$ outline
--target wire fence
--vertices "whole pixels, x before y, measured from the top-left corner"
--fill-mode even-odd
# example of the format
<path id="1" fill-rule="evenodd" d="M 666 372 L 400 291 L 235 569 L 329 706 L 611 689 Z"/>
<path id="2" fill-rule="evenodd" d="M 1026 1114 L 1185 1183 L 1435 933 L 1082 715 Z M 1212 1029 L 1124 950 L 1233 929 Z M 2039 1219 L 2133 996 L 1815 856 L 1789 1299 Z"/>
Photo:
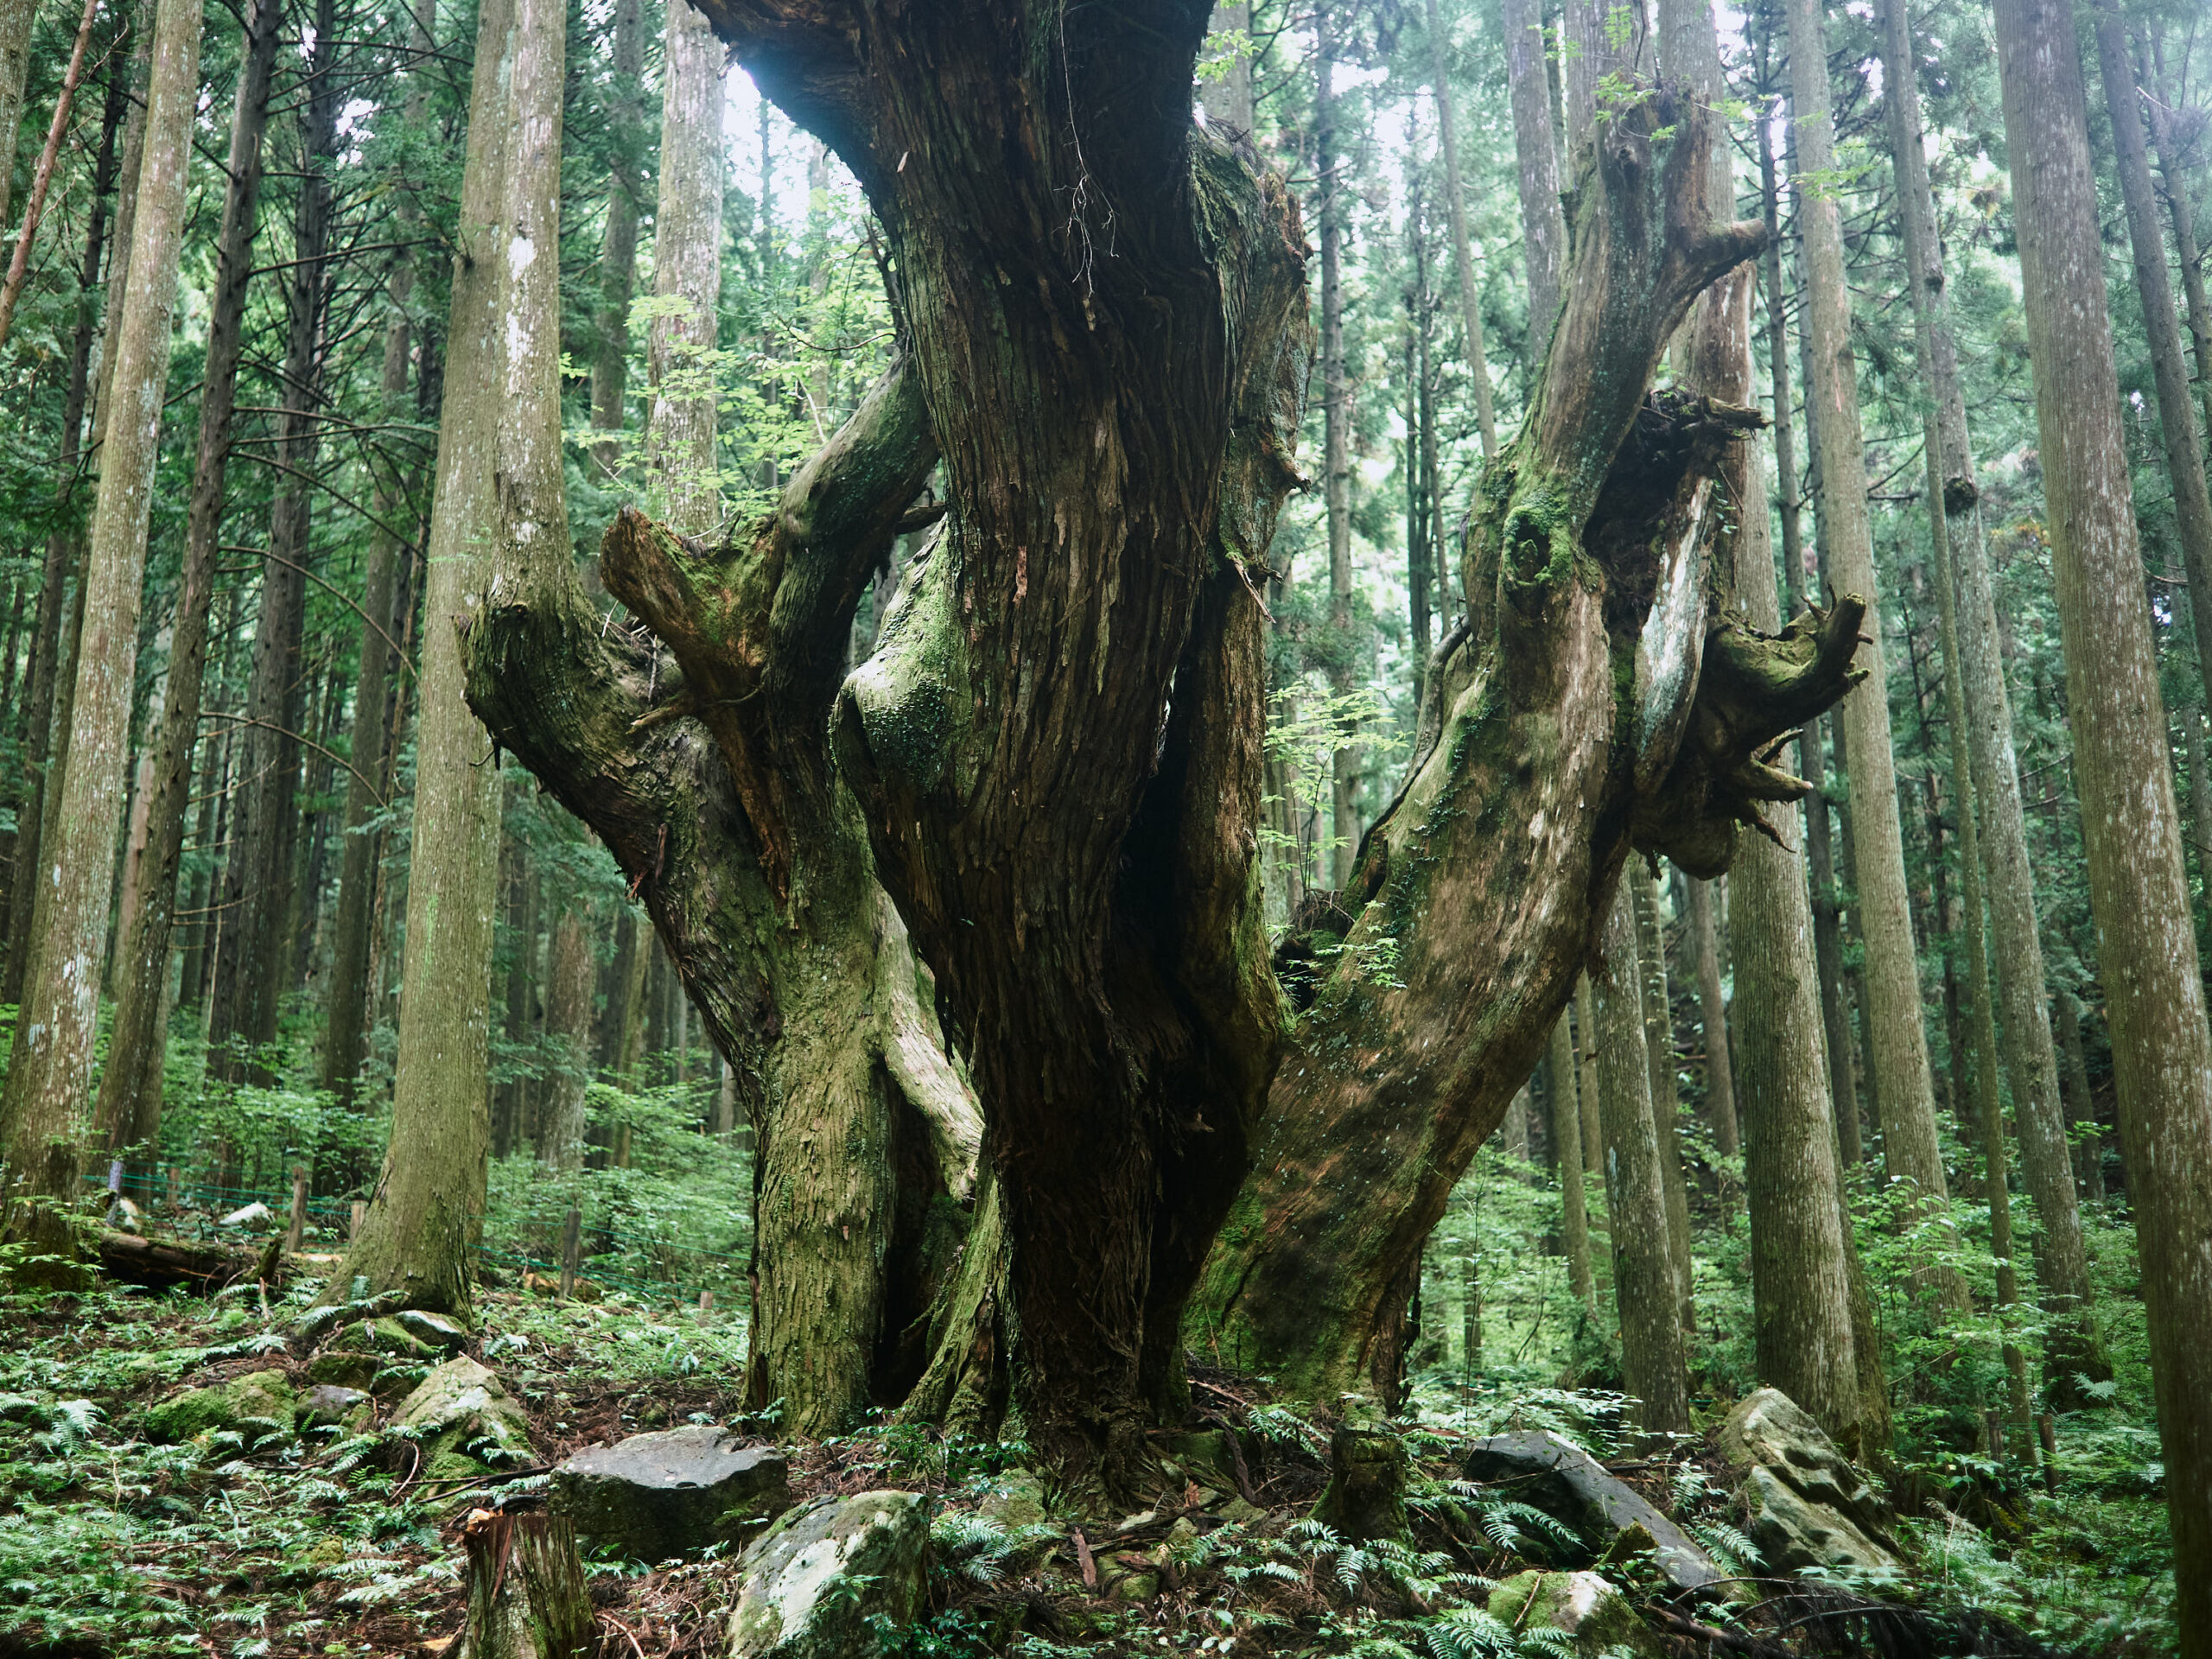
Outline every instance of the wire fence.
<path id="1" fill-rule="evenodd" d="M 569 1211 L 577 1213 L 577 1274 L 600 1291 L 618 1290 L 641 1302 L 696 1305 L 704 1290 L 722 1307 L 740 1306 L 748 1265 L 743 1255 L 685 1243 L 671 1224 L 636 1230 L 554 1189 L 519 1208 L 493 1209 L 485 1218 L 485 1238 L 475 1248 L 480 1281 L 491 1285 L 520 1285 L 526 1274 L 556 1280 L 562 1270 Z M 225 1183 L 219 1170 L 162 1164 L 148 1170 L 86 1175 L 86 1181 L 148 1205 L 163 1230 L 196 1240 L 236 1238 L 245 1222 L 225 1225 L 225 1218 L 258 1203 L 270 1213 L 257 1224 L 265 1229 L 289 1226 L 293 1190 Z M 342 1244 L 351 1236 L 358 1200 L 308 1194 L 302 1204 L 303 1245 Z"/>

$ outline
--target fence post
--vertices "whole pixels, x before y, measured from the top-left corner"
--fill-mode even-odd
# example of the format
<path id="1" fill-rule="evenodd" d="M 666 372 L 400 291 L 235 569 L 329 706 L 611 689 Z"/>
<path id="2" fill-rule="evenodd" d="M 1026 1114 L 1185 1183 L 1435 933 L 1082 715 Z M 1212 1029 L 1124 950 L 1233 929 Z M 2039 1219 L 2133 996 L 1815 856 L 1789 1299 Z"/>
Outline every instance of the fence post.
<path id="1" fill-rule="evenodd" d="M 580 1209 L 572 1203 L 567 1212 L 564 1225 L 559 1296 L 563 1300 L 572 1297 L 578 1270 L 580 1255 Z"/>
<path id="2" fill-rule="evenodd" d="M 181 1173 L 176 1166 L 171 1165 L 165 1170 L 169 1206 L 173 1212 L 181 1211 L 184 1207 L 184 1190 Z"/>
<path id="3" fill-rule="evenodd" d="M 711 1317 L 714 1301 L 713 1292 L 709 1289 L 702 1289 L 698 1302 L 697 1317 L 700 1324 L 705 1324 Z"/>
<path id="4" fill-rule="evenodd" d="M 356 1199 L 351 1202 L 350 1208 L 348 1241 L 358 1237 L 365 1223 L 368 1207 L 366 1201 Z"/>
<path id="5" fill-rule="evenodd" d="M 289 1224 L 283 1248 L 286 1254 L 297 1253 L 302 1243 L 308 1184 L 308 1173 L 306 1166 L 295 1166 L 293 1172 L 293 1187 Z"/>

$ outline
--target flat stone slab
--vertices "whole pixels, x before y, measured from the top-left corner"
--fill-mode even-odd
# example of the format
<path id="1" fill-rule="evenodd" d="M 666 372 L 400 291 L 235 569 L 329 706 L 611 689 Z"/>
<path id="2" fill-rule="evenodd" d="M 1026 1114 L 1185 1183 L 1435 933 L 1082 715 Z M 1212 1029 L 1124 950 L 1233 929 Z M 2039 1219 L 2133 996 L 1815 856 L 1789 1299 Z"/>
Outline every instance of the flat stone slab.
<path id="1" fill-rule="evenodd" d="M 772 1446 L 744 1446 L 728 1430 L 709 1424 L 633 1435 L 613 1446 L 588 1447 L 569 1459 L 554 1472 L 552 1508 L 570 1518 L 579 1535 L 589 1542 L 618 1549 L 626 1558 L 654 1563 L 689 1554 L 716 1542 L 736 1542 L 789 1506 L 788 1465 L 784 1455 Z"/>
<path id="2" fill-rule="evenodd" d="M 1563 1522 L 1600 1553 L 1630 1529 L 1641 1528 L 1652 1540 L 1656 1560 L 1670 1582 L 1681 1591 L 1700 1591 L 1719 1586 L 1726 1576 L 1711 1556 L 1641 1495 L 1606 1471 L 1586 1452 L 1558 1435 L 1544 1431 L 1517 1431 L 1482 1440 L 1471 1448 L 1465 1468 L 1467 1478 L 1501 1487 L 1510 1496 Z"/>

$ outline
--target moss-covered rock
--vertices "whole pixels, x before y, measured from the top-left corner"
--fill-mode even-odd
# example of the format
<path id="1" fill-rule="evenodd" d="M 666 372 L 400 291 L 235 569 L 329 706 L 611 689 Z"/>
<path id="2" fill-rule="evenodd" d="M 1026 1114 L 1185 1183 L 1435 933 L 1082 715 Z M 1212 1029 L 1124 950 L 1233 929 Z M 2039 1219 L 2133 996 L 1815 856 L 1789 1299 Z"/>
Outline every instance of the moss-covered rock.
<path id="1" fill-rule="evenodd" d="M 1491 1592 L 1486 1608 L 1493 1617 L 1518 1630 L 1548 1627 L 1572 1636 L 1577 1653 L 1586 1659 L 1624 1653 L 1637 1659 L 1668 1659 L 1668 1648 L 1606 1579 L 1591 1572 L 1543 1572 L 1530 1569 L 1504 1581 Z"/>
<path id="2" fill-rule="evenodd" d="M 423 1448 L 427 1478 L 464 1478 L 483 1472 L 493 1464 L 524 1461 L 531 1455 L 527 1423 L 521 1409 L 490 1370 L 466 1357 L 450 1360 L 431 1370 L 394 1412 L 392 1427 L 410 1431 Z M 448 1465 L 439 1472 L 439 1459 L 457 1455 L 468 1465 Z"/>
<path id="3" fill-rule="evenodd" d="M 715 1542 L 739 1542 L 789 1505 L 787 1461 L 774 1447 L 744 1446 L 726 1431 L 709 1425 L 631 1436 L 612 1446 L 590 1446 L 563 1463 L 554 1473 L 552 1508 L 570 1518 L 580 1538 L 650 1564 L 685 1555 Z"/>
<path id="4" fill-rule="evenodd" d="M 376 1356 L 359 1352 L 332 1351 L 316 1355 L 307 1365 L 305 1374 L 308 1383 L 369 1391 L 377 1377 L 379 1367 Z"/>
<path id="5" fill-rule="evenodd" d="M 928 1526 L 919 1494 L 886 1491 L 820 1499 L 786 1514 L 745 1552 L 740 1600 L 728 1624 L 728 1646 L 733 1659 L 861 1659 L 889 1648 L 922 1606 Z"/>
<path id="6" fill-rule="evenodd" d="M 180 1443 L 211 1432 L 235 1429 L 249 1422 L 264 1421 L 276 1427 L 290 1422 L 297 1397 L 281 1371 L 269 1370 L 249 1374 L 224 1384 L 186 1390 L 148 1409 L 145 1421 L 150 1439 Z"/>

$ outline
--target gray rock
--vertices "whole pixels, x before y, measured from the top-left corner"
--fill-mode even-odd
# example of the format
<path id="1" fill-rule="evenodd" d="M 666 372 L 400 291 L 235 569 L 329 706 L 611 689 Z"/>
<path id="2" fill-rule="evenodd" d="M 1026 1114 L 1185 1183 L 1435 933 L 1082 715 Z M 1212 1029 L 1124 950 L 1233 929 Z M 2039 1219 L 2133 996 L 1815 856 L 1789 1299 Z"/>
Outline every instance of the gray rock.
<path id="1" fill-rule="evenodd" d="M 418 1310 L 404 1310 L 392 1316 L 394 1323 L 408 1334 L 433 1350 L 449 1355 L 459 1351 L 467 1342 L 467 1332 L 455 1322 L 441 1315 Z"/>
<path id="2" fill-rule="evenodd" d="M 266 1204 L 257 1201 L 242 1207 L 221 1217 L 219 1224 L 224 1226 L 244 1226 L 264 1224 L 273 1220 L 273 1213 Z"/>
<path id="3" fill-rule="evenodd" d="M 1627 1655 L 1635 1659 L 1666 1659 L 1669 1649 L 1607 1580 L 1593 1572 L 1550 1573 L 1528 1570 L 1497 1586 L 1488 1599 L 1487 1611 L 1515 1630 L 1549 1628 L 1567 1633 L 1581 1659 L 1603 1659 L 1606 1656 Z"/>
<path id="4" fill-rule="evenodd" d="M 1720 1584 L 1726 1576 L 1711 1556 L 1648 1501 L 1603 1468 L 1589 1454 L 1558 1435 L 1544 1431 L 1518 1431 L 1483 1440 L 1471 1449 L 1465 1469 L 1467 1478 L 1500 1488 L 1511 1499 L 1530 1504 L 1564 1522 L 1600 1554 L 1613 1547 L 1622 1535 L 1639 1527 L 1649 1537 L 1656 1561 L 1671 1583 L 1683 1591 L 1700 1591 Z"/>
<path id="5" fill-rule="evenodd" d="M 1744 1491 L 1751 1518 L 1750 1535 L 1771 1568 L 1794 1571 L 1811 1567 L 1850 1569 L 1885 1578 L 1902 1573 L 1885 1505 L 1862 1476 L 1813 1419 L 1777 1389 L 1758 1389 L 1732 1409 L 1719 1435 L 1720 1449 L 1732 1465 L 1745 1471 Z"/>
<path id="6" fill-rule="evenodd" d="M 625 1558 L 656 1564 L 716 1543 L 738 1541 L 789 1506 L 787 1462 L 774 1447 L 744 1447 L 726 1430 L 709 1425 L 633 1435 L 612 1446 L 588 1447 L 564 1462 L 553 1474 L 552 1508 L 570 1517 L 580 1538 L 618 1549 Z"/>
<path id="7" fill-rule="evenodd" d="M 870 1659 L 887 1646 L 884 1637 L 912 1623 L 922 1605 L 928 1528 L 920 1494 L 881 1490 L 846 1497 L 825 1497 L 788 1513 L 745 1552 L 739 1604 L 728 1619 L 728 1646 L 734 1659 Z"/>
<path id="8" fill-rule="evenodd" d="M 527 1424 L 518 1404 L 506 1393 L 494 1373 L 474 1361 L 461 1357 L 434 1368 L 399 1405 L 393 1415 L 392 1427 L 416 1429 L 417 1441 L 423 1448 L 425 1478 L 442 1479 L 478 1472 L 494 1463 L 525 1461 L 531 1455 Z"/>
<path id="9" fill-rule="evenodd" d="M 365 1426 L 373 1414 L 373 1399 L 364 1390 L 328 1383 L 317 1384 L 301 1395 L 294 1411 L 295 1421 L 300 1427 L 338 1424 L 354 1430 Z"/>

